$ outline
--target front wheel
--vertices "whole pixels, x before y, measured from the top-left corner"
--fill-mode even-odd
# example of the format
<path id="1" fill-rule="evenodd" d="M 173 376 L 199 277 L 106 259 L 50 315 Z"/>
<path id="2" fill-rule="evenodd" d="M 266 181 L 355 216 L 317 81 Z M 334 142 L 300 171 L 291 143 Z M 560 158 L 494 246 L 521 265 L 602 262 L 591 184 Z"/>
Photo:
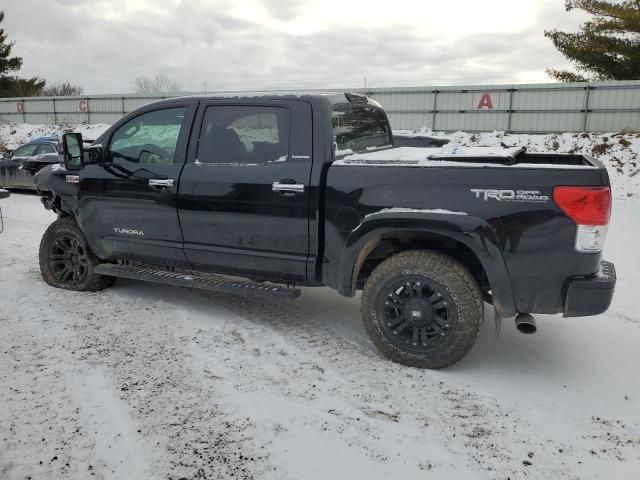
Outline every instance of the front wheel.
<path id="1" fill-rule="evenodd" d="M 375 345 L 391 360 L 410 366 L 435 369 L 447 367 L 457 362 L 468 352 L 475 342 L 483 316 L 482 296 L 475 280 L 469 271 L 457 261 L 438 252 L 422 250 L 413 250 L 400 253 L 389 258 L 376 267 L 366 282 L 361 299 L 361 309 L 364 326 Z"/>
<path id="2" fill-rule="evenodd" d="M 40 243 L 39 258 L 41 274 L 46 283 L 55 287 L 79 291 L 97 291 L 111 286 L 114 282 L 114 277 L 95 274 L 93 268 L 100 262 L 90 250 L 82 232 L 72 217 L 63 217 L 55 221 L 47 228 Z"/>

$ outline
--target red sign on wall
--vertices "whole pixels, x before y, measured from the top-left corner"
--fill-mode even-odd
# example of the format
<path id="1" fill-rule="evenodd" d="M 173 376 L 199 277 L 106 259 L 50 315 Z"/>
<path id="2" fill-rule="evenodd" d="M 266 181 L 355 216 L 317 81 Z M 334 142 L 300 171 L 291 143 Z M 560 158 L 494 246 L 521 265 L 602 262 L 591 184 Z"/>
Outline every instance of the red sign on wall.
<path id="1" fill-rule="evenodd" d="M 480 98 L 480 99 L 476 108 L 479 109 L 486 109 L 490 110 L 494 108 L 493 105 L 491 95 L 490 93 L 483 93 Z"/>
<path id="2" fill-rule="evenodd" d="M 19 113 L 23 113 L 24 111 L 24 107 L 23 102 L 19 101 L 20 102 L 16 102 L 16 111 Z"/>
<path id="3" fill-rule="evenodd" d="M 85 112 L 86 111 L 88 106 L 88 101 L 85 99 L 83 99 L 79 101 L 79 109 L 81 112 Z"/>

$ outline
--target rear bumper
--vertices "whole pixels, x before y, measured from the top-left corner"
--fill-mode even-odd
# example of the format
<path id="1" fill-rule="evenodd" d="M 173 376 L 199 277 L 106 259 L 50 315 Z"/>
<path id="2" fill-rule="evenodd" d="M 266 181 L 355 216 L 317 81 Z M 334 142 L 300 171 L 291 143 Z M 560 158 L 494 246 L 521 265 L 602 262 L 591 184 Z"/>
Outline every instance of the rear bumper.
<path id="1" fill-rule="evenodd" d="M 611 303 L 616 283 L 616 271 L 613 263 L 601 260 L 599 272 L 593 277 L 585 279 L 579 279 L 571 281 L 568 286 L 565 303 L 564 317 L 590 316 L 602 313 L 608 309 Z"/>

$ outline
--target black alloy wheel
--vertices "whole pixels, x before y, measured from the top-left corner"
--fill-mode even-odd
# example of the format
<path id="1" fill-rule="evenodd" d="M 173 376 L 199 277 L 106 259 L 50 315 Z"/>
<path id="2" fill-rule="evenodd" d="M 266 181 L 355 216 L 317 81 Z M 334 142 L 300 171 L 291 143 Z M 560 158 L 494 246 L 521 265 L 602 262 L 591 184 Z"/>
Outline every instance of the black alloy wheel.
<path id="1" fill-rule="evenodd" d="M 80 243 L 79 239 L 70 235 L 61 235 L 56 238 L 50 248 L 49 261 L 51 270 L 55 278 L 61 282 L 72 283 L 76 283 L 81 281 L 86 277 L 88 269 L 88 259 L 86 251 Z"/>
<path id="2" fill-rule="evenodd" d="M 409 276 L 393 283 L 379 310 L 383 312 L 383 322 L 382 326 L 388 338 L 399 347 L 420 353 L 424 353 L 435 347 L 442 344 L 455 328 L 456 322 L 456 313 L 452 307 L 453 301 L 448 293 L 441 287 L 423 277 Z"/>
<path id="3" fill-rule="evenodd" d="M 477 281 L 467 268 L 458 261 L 442 253 L 429 250 L 408 250 L 393 255 L 381 262 L 368 277 L 365 283 L 361 299 L 362 318 L 366 330 L 375 345 L 389 358 L 399 363 L 420 368 L 443 368 L 451 365 L 463 358 L 475 342 L 483 316 L 483 300 Z"/>
<path id="4" fill-rule="evenodd" d="M 55 287 L 78 291 L 98 291 L 113 285 L 115 278 L 94 273 L 94 267 L 101 262 L 91 251 L 81 230 L 73 218 L 68 216 L 59 218 L 48 227 L 41 240 L 39 252 L 39 260 L 41 273 L 46 283 Z"/>

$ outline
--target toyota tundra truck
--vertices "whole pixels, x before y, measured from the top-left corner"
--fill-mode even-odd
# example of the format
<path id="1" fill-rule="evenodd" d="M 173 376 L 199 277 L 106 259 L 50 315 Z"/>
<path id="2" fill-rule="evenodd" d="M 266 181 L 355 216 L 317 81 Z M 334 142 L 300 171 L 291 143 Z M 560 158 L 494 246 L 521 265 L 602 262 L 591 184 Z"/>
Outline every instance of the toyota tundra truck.
<path id="1" fill-rule="evenodd" d="M 326 286 L 349 298 L 361 290 L 361 312 L 364 325 L 374 344 L 390 359 L 414 367 L 443 368 L 460 360 L 474 344 L 488 303 L 498 319 L 515 318 L 518 328 L 527 334 L 536 330 L 532 314 L 560 314 L 570 317 L 602 314 L 610 305 L 615 285 L 615 267 L 601 258 L 610 216 L 611 192 L 606 168 L 591 156 L 527 152 L 524 148 L 397 147 L 385 112 L 377 102 L 357 93 L 234 97 L 196 96 L 169 99 L 147 105 L 121 119 L 86 148 L 79 133 L 64 134 L 61 141 L 61 163 L 43 168 L 34 178 L 45 207 L 59 215 L 43 235 L 39 255 L 42 278 L 50 285 L 71 290 L 96 291 L 110 286 L 119 277 L 225 292 L 293 298 L 300 294 L 299 287 Z"/>

